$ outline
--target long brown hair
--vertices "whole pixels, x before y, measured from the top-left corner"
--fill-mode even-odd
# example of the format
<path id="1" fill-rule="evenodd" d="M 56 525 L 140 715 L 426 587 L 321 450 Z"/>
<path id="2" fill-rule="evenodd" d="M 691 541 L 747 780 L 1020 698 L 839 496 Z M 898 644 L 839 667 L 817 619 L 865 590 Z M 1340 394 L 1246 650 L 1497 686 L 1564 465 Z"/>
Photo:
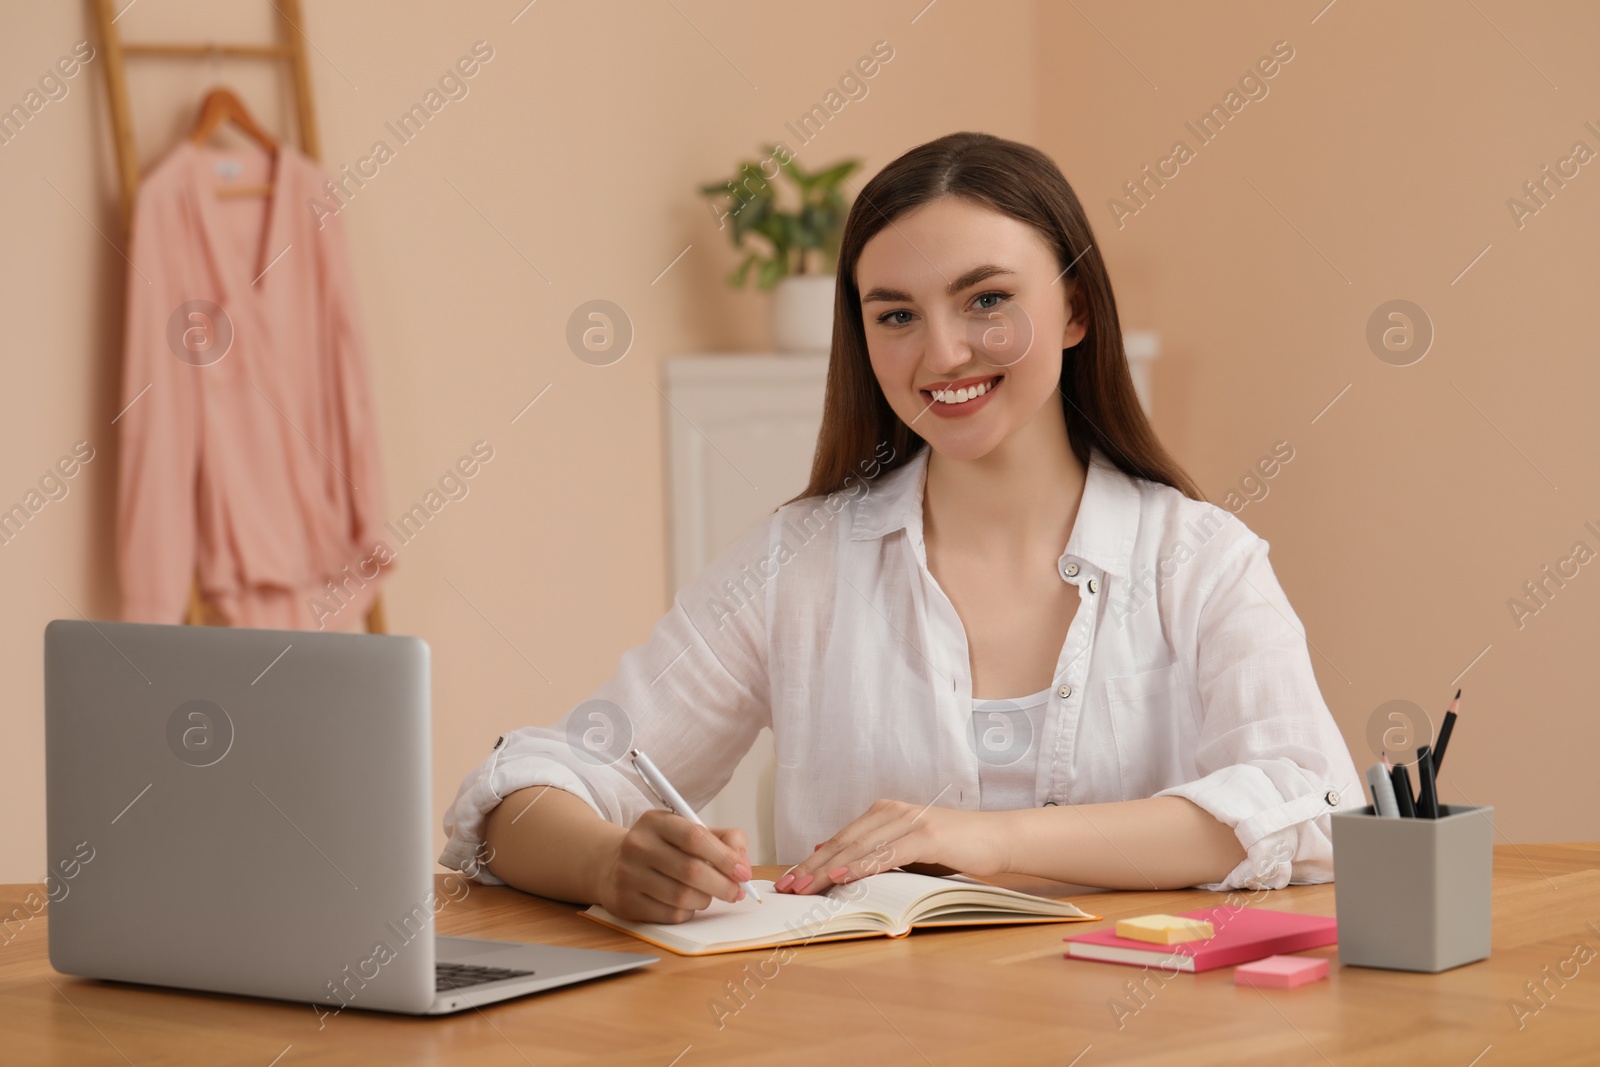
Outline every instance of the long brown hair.
<path id="1" fill-rule="evenodd" d="M 861 190 L 846 220 L 839 251 L 832 344 L 822 422 L 808 486 L 788 503 L 841 490 L 870 466 L 886 473 L 913 458 L 927 443 L 892 410 L 870 365 L 855 271 L 866 242 L 903 213 L 944 196 L 961 196 L 1034 226 L 1054 247 L 1060 268 L 1075 281 L 1089 321 L 1084 339 L 1064 353 L 1059 386 L 1071 449 L 1087 469 L 1092 445 L 1127 474 L 1172 486 L 1197 501 L 1205 497 L 1158 440 L 1140 404 L 1131 377 L 1109 277 L 1081 203 L 1054 162 L 1031 146 L 982 133 L 960 131 L 913 148 L 886 166 Z M 877 452 L 886 444 L 893 450 L 887 461 Z"/>

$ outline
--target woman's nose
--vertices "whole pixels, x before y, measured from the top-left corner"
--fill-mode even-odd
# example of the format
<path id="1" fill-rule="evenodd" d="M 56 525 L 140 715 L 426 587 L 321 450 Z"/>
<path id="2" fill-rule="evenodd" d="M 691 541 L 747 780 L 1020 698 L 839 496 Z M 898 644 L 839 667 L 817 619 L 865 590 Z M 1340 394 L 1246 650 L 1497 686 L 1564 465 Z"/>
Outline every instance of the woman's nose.
<path id="1" fill-rule="evenodd" d="M 925 334 L 926 340 L 923 355 L 923 366 L 936 373 L 942 373 L 963 367 L 972 362 L 974 353 L 965 331 L 959 323 L 931 323 Z"/>

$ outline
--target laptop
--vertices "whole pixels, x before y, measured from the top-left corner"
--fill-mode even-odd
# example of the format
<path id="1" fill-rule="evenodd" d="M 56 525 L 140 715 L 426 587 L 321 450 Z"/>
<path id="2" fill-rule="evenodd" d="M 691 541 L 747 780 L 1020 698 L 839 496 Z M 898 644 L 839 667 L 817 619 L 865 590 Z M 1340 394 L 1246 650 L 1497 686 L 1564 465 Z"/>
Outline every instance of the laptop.
<path id="1" fill-rule="evenodd" d="M 429 647 L 417 637 L 57 620 L 45 628 L 46 778 L 50 963 L 67 975 L 308 1002 L 323 1020 L 348 1008 L 439 1015 L 618 973 L 658 961 L 656 956 L 435 935 L 435 918 L 486 887 L 456 872 L 434 885 Z"/>

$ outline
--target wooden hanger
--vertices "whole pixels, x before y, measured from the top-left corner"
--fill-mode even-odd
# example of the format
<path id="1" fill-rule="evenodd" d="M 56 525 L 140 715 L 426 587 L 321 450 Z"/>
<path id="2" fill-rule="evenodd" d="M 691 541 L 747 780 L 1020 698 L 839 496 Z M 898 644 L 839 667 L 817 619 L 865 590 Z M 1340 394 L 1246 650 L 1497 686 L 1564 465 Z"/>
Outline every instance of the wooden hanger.
<path id="1" fill-rule="evenodd" d="M 266 150 L 269 156 L 275 159 L 278 153 L 278 143 L 254 119 L 238 96 L 229 89 L 219 86 L 211 90 L 204 99 L 189 135 L 190 142 L 196 145 L 203 145 L 226 123 L 231 123 Z M 248 185 L 244 186 L 218 186 L 215 194 L 221 197 L 271 196 L 272 185 Z"/>

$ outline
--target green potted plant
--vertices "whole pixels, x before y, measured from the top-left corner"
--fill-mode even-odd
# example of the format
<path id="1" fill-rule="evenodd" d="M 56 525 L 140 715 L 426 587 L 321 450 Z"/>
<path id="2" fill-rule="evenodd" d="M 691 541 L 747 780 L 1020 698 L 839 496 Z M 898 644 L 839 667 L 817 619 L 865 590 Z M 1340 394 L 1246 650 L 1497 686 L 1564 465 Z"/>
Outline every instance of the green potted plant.
<path id="1" fill-rule="evenodd" d="M 837 257 L 848 206 L 840 190 L 841 183 L 862 164 L 854 158 L 809 173 L 795 163 L 792 154 L 782 144 L 764 146 L 768 154 L 764 160 L 742 162 L 732 180 L 702 185 L 700 190 L 743 258 L 727 278 L 731 287 L 742 288 L 753 276 L 759 290 L 774 292 L 771 306 L 773 341 L 780 352 L 824 351 L 830 349 Z M 779 205 L 778 173 L 786 175 L 795 192 L 793 208 Z"/>

